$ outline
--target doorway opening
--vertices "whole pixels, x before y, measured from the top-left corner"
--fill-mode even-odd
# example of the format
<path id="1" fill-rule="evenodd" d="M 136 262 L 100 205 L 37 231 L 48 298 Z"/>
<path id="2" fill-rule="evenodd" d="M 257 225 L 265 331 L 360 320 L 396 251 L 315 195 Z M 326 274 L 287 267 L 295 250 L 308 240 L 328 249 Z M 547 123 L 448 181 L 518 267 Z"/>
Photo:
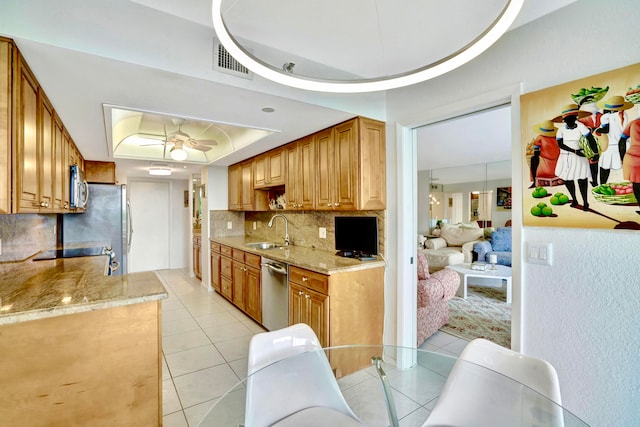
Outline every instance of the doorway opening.
<path id="1" fill-rule="evenodd" d="M 429 245 L 428 241 L 439 237 L 439 229 L 446 227 L 477 227 L 482 229 L 480 240 L 491 242 L 492 232 L 511 223 L 511 207 L 497 197 L 498 189 L 511 187 L 511 153 L 512 149 L 511 104 L 503 104 L 498 106 L 423 126 L 415 129 L 417 185 L 417 231 L 427 238 L 425 246 L 455 245 L 461 243 L 441 242 Z M 456 296 L 449 300 L 452 321 L 443 329 L 450 333 L 457 330 L 462 338 L 474 339 L 473 329 L 479 332 L 476 337 L 483 336 L 486 330 L 477 330 L 478 323 L 492 322 L 488 329 L 495 329 L 500 344 L 510 346 L 511 330 L 511 304 L 506 302 L 506 287 L 502 281 L 468 277 L 469 291 L 466 299 Z M 476 313 L 478 304 L 494 307 L 482 313 L 483 319 L 474 319 L 472 313 Z M 473 251 L 470 258 L 465 255 L 465 263 L 470 268 L 473 261 L 488 261 L 478 259 L 478 253 Z M 417 248 L 428 253 L 428 248 Z M 510 267 L 512 262 L 502 261 Z M 462 264 L 457 260 L 456 265 Z"/>

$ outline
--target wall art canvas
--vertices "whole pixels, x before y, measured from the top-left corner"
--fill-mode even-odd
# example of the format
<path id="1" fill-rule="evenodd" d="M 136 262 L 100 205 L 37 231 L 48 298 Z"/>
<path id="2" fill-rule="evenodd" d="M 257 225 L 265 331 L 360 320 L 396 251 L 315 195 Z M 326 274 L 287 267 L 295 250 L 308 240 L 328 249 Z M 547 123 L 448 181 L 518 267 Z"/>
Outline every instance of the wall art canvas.
<path id="1" fill-rule="evenodd" d="M 498 187 L 497 190 L 497 201 L 496 201 L 498 209 L 509 210 L 512 208 L 511 199 L 512 187 Z"/>
<path id="2" fill-rule="evenodd" d="M 640 229 L 640 106 L 640 64 L 625 67 L 523 95 L 521 99 L 521 129 L 523 157 L 526 163 L 523 168 L 523 225 L 528 226 L 621 229 Z"/>

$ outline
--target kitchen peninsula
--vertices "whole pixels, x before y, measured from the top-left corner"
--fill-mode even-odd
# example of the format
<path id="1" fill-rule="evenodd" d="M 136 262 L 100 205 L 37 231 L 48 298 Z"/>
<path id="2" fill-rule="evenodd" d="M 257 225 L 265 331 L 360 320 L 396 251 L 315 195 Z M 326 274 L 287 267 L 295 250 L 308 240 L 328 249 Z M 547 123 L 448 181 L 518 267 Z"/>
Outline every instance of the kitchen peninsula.
<path id="1" fill-rule="evenodd" d="M 161 300 L 169 296 L 160 281 L 153 272 L 136 273 L 119 276 L 104 276 L 108 256 L 95 256 L 0 264 L 2 283 L 0 287 L 0 364 L 3 368 L 3 386 L 0 391 L 0 399 L 3 403 L 2 418 L 5 425 L 160 425 L 162 416 L 161 357 Z"/>

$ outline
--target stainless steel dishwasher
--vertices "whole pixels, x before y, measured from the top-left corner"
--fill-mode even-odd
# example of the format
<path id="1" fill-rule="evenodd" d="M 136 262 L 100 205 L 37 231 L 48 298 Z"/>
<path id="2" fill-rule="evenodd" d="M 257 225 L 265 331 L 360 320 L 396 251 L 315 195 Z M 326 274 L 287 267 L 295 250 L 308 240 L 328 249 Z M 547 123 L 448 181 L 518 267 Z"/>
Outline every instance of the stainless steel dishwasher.
<path id="1" fill-rule="evenodd" d="M 280 329 L 288 326 L 288 265 L 272 260 L 263 257 L 261 261 L 261 281 L 262 303 L 262 324 L 270 331 Z"/>

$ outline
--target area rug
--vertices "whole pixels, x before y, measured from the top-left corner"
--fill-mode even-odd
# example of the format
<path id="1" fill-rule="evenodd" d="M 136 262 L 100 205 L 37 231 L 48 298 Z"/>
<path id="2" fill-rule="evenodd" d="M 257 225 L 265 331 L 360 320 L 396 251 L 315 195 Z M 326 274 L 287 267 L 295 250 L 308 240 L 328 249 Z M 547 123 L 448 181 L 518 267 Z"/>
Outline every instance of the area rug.
<path id="1" fill-rule="evenodd" d="M 440 330 L 467 340 L 472 340 L 476 338 L 484 338 L 505 347 L 510 348 L 511 340 L 511 304 L 506 304 L 505 291 L 499 288 L 476 286 L 468 285 L 467 300 L 456 296 L 449 300 L 450 316 L 450 322 L 439 329 Z"/>

